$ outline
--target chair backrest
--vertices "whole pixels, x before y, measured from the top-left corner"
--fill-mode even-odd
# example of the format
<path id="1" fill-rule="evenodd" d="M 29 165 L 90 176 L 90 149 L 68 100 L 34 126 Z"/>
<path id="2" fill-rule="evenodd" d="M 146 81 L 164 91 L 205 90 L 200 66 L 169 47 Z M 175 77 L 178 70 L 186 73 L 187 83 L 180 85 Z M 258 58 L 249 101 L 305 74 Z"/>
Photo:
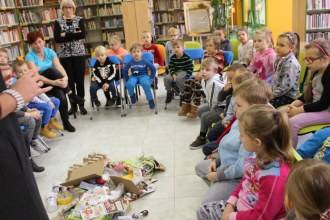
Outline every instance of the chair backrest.
<path id="1" fill-rule="evenodd" d="M 142 57 L 142 58 L 147 60 L 153 63 L 154 61 L 154 57 L 152 53 L 150 52 L 143 52 Z"/>
<path id="2" fill-rule="evenodd" d="M 234 55 L 234 60 L 238 60 L 238 47 L 240 43 L 237 39 L 230 39 L 230 41 L 232 45 L 232 51 Z"/>
<path id="3" fill-rule="evenodd" d="M 308 71 L 306 63 L 304 60 L 305 56 L 306 57 L 305 53 L 305 49 L 301 49 L 299 53 L 298 60 L 300 64 L 301 68 L 301 71 L 299 77 L 300 88 L 300 92 L 303 92 L 304 88 L 304 83 L 306 82 L 308 75 Z"/>
<path id="4" fill-rule="evenodd" d="M 200 48 L 188 48 L 184 49 L 184 52 L 189 55 L 192 60 L 198 60 L 203 59 L 204 55 L 204 50 Z"/>
<path id="5" fill-rule="evenodd" d="M 120 61 L 118 57 L 114 55 L 109 55 L 108 57 L 111 62 L 117 65 L 120 65 Z"/>
<path id="6" fill-rule="evenodd" d="M 164 60 L 165 60 L 166 55 L 165 51 L 165 47 L 163 45 L 159 44 L 155 44 L 157 47 L 159 51 L 163 61 Z"/>
<path id="7" fill-rule="evenodd" d="M 188 48 L 192 49 L 190 48 L 202 48 L 201 44 L 199 42 L 193 41 L 185 41 L 184 43 L 184 47 L 188 49 Z"/>
<path id="8" fill-rule="evenodd" d="M 123 63 L 126 64 L 132 59 L 133 59 L 133 56 L 130 54 L 126 54 L 123 59 Z"/>
<path id="9" fill-rule="evenodd" d="M 96 57 L 92 57 L 91 59 L 90 57 L 89 63 L 89 67 L 92 68 L 95 64 L 97 60 L 97 58 Z"/>
<path id="10" fill-rule="evenodd" d="M 223 51 L 225 60 L 225 66 L 229 66 L 232 62 L 234 58 L 234 56 L 233 52 L 229 51 Z"/>

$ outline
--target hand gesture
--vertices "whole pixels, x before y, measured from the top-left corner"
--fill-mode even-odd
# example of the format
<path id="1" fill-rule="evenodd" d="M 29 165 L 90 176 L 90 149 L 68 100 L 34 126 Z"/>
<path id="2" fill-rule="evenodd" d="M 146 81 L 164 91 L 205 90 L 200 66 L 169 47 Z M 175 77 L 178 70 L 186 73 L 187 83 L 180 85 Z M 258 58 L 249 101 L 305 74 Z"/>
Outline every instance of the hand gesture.
<path id="1" fill-rule="evenodd" d="M 232 82 L 228 81 L 227 82 L 224 87 L 224 91 L 226 91 L 227 92 L 231 87 L 232 89 Z"/>
<path id="2" fill-rule="evenodd" d="M 208 168 L 208 173 L 212 172 L 216 172 L 217 164 L 217 163 L 215 159 L 213 159 Z"/>
<path id="3" fill-rule="evenodd" d="M 228 202 L 222 214 L 222 216 L 221 220 L 229 220 L 229 215 L 233 212 L 235 212 L 235 209 L 233 205 L 229 203 Z"/>
<path id="4" fill-rule="evenodd" d="M 227 122 L 224 118 L 222 122 L 222 123 L 225 128 L 227 128 L 227 127 L 229 123 L 230 122 Z"/>
<path id="5" fill-rule="evenodd" d="M 51 101 L 47 103 L 52 107 L 53 110 L 55 107 L 55 106 L 53 102 Z"/>
<path id="6" fill-rule="evenodd" d="M 62 88 L 66 88 L 68 84 L 67 80 L 63 78 L 61 79 L 53 80 L 54 87 L 55 86 Z"/>
<path id="7" fill-rule="evenodd" d="M 217 172 L 211 172 L 207 174 L 207 179 L 212 183 L 217 182 Z"/>

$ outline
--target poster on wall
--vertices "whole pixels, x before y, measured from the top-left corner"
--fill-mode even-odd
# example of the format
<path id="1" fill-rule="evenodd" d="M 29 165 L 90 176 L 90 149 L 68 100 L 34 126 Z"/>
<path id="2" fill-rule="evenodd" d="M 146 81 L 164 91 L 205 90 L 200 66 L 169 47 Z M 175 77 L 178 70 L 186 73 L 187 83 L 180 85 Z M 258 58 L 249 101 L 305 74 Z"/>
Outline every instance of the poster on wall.
<path id="1" fill-rule="evenodd" d="M 186 33 L 190 36 L 198 36 L 211 33 L 212 31 L 212 10 L 211 3 L 208 1 L 195 1 L 191 2 L 184 2 L 183 4 L 184 8 L 184 12 L 186 29 Z"/>

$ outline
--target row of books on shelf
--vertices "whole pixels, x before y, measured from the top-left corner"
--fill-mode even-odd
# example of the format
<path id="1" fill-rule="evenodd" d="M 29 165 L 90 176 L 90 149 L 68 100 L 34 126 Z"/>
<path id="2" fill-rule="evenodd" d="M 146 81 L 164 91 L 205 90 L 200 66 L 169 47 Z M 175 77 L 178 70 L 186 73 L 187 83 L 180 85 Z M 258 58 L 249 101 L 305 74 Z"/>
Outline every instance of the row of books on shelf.
<path id="1" fill-rule="evenodd" d="M 97 9 L 90 8 L 86 8 L 83 10 L 84 18 L 90 18 L 94 16 L 105 16 L 114 15 L 118 15 L 122 14 L 121 7 L 121 5 L 114 5 L 110 6 L 104 5 L 104 6 Z"/>
<path id="2" fill-rule="evenodd" d="M 182 0 L 173 0 L 163 1 L 157 0 L 159 1 L 156 1 L 154 6 L 156 11 L 161 10 L 165 10 L 178 9 L 182 9 L 183 7 Z"/>
<path id="3" fill-rule="evenodd" d="M 324 9 L 330 9 L 330 0 L 307 0 L 307 10 Z"/>
<path id="4" fill-rule="evenodd" d="M 306 29 L 315 29 L 330 28 L 330 14 L 314 14 L 312 15 L 307 15 L 306 18 Z"/>
<path id="5" fill-rule="evenodd" d="M 23 56 L 24 53 L 23 52 L 22 48 L 18 45 L 13 45 L 15 46 L 8 47 L 6 48 L 8 55 L 8 57 L 9 61 L 13 61 L 18 57 Z"/>
<path id="6" fill-rule="evenodd" d="M 178 29 L 179 29 L 181 34 L 185 34 L 186 33 L 185 26 L 186 25 L 182 24 L 181 25 L 165 26 L 156 26 L 155 29 L 155 34 L 159 36 L 159 35 L 166 36 L 167 34 L 167 32 L 170 27 L 174 27 Z"/>
<path id="7" fill-rule="evenodd" d="M 101 22 L 101 27 L 108 28 L 118 28 L 123 27 L 123 22 L 122 18 L 112 18 L 114 19 L 110 19 L 102 21 Z"/>
<path id="8" fill-rule="evenodd" d="M 181 12 L 175 13 L 177 14 L 165 13 L 155 13 L 154 16 L 154 22 L 156 23 L 163 22 L 167 23 L 165 22 L 173 22 L 184 21 L 184 15 L 182 10 Z"/>
<path id="9" fill-rule="evenodd" d="M 0 29 L 1 33 L 0 31 L 0 44 L 7 44 L 20 41 L 19 34 L 19 33 L 18 29 Z"/>
<path id="10" fill-rule="evenodd" d="M 49 38 L 53 38 L 54 36 L 54 34 L 53 27 L 49 25 L 45 26 L 38 26 L 22 27 L 23 40 L 27 40 L 27 34 L 32 31 L 38 31 L 42 33 L 44 37 Z"/>
<path id="11" fill-rule="evenodd" d="M 0 3 L 0 7 L 3 8 L 11 8 L 15 7 L 15 5 L 14 0 L 1 0 Z"/>
<path id="12" fill-rule="evenodd" d="M 18 24 L 18 21 L 16 13 L 12 12 L 8 12 L 9 11 L 5 12 L 1 12 L 0 15 L 0 25 L 14 25 Z"/>
<path id="13" fill-rule="evenodd" d="M 86 25 L 87 30 L 95 30 L 99 28 L 97 24 L 98 24 L 98 22 L 92 21 L 88 21 L 87 20 Z"/>
<path id="14" fill-rule="evenodd" d="M 324 38 L 328 40 L 330 40 L 330 33 L 328 32 L 320 32 L 316 33 L 306 33 L 306 41 L 309 42 L 317 38 L 321 38 L 320 37 Z"/>
<path id="15" fill-rule="evenodd" d="M 116 35 L 121 39 L 125 38 L 124 37 L 124 33 L 122 31 L 116 32 L 115 32 L 105 31 L 107 32 L 103 32 L 102 35 L 102 40 L 105 41 L 109 41 L 111 37 L 111 36 Z"/>
<path id="16" fill-rule="evenodd" d="M 54 8 L 50 8 L 42 11 L 32 12 L 34 11 L 25 11 L 25 10 L 19 13 L 20 22 L 23 24 L 36 23 L 45 22 L 49 22 L 54 20 L 61 16 L 61 10 L 59 9 Z"/>
<path id="17" fill-rule="evenodd" d="M 43 0 L 17 0 L 17 6 L 19 7 L 34 6 L 42 6 L 43 4 Z"/>
<path id="18" fill-rule="evenodd" d="M 77 0 L 76 2 L 77 6 L 89 5 L 94 4 L 98 4 L 111 3 L 115 3 L 122 2 L 122 0 Z"/>

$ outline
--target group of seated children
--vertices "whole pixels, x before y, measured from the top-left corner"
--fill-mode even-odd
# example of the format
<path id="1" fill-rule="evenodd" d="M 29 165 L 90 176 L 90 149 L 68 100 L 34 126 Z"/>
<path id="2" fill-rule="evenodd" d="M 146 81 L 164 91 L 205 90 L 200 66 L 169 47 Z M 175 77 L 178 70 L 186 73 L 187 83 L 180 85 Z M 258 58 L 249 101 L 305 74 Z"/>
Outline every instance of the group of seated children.
<path id="1" fill-rule="evenodd" d="M 56 138 L 57 134 L 52 131 L 52 129 L 59 130 L 63 130 L 64 128 L 56 122 L 56 116 L 60 103 L 59 99 L 52 97 L 48 97 L 44 92 L 32 99 L 29 103 L 25 103 L 22 107 L 15 112 L 20 126 L 24 135 L 28 154 L 32 168 L 34 172 L 40 172 L 44 171 L 44 167 L 37 166 L 31 157 L 40 155 L 39 151 L 46 152 L 48 149 L 40 142 L 39 135 L 52 139 Z M 14 60 L 12 67 L 9 66 L 7 50 L 1 48 L 0 53 L 0 66 L 3 79 L 4 78 L 6 86 L 9 88 L 15 83 L 15 79 L 21 77 L 29 71 L 27 64 L 21 60 Z"/>
<path id="2" fill-rule="evenodd" d="M 206 159 L 197 164 L 195 168 L 197 175 L 207 182 L 210 186 L 197 212 L 197 219 L 329 219 L 330 209 L 330 192 L 327 186 L 330 182 L 329 174 L 330 166 L 319 160 L 329 163 L 330 129 L 325 128 L 318 131 L 296 150 L 304 160 L 296 163 L 293 148 L 297 147 L 298 134 L 299 130 L 307 126 L 330 123 L 330 60 L 329 56 L 330 50 L 329 42 L 321 37 L 305 45 L 307 68 L 311 71 L 311 75 L 302 95 L 299 94 L 299 85 L 300 65 L 297 59 L 299 52 L 300 39 L 297 33 L 285 32 L 279 36 L 274 50 L 271 30 L 263 27 L 254 33 L 254 48 L 256 52 L 250 59 L 254 49 L 250 47 L 250 52 L 244 51 L 246 58 L 242 58 L 242 50 L 238 51 L 240 59 L 239 63 L 231 65 L 225 75 L 226 81 L 218 95 L 218 102 L 223 102 L 221 110 L 212 118 L 212 111 L 216 111 L 209 102 L 206 116 L 201 107 L 197 109 L 197 114 L 201 119 L 201 128 L 199 136 L 190 146 L 191 149 L 203 148 Z M 238 33 L 238 38 L 241 42 L 240 48 L 248 48 L 247 32 L 241 29 Z M 215 75 L 215 68 L 212 63 L 207 62 L 208 58 L 202 61 L 202 67 L 197 76 L 213 69 Z M 201 92 L 200 87 L 193 84 L 199 80 L 194 78 L 194 82 L 186 81 L 194 86 L 185 90 L 187 95 L 196 91 L 198 99 Z M 190 100 L 183 102 L 183 108 L 179 115 L 186 115 L 190 107 Z M 204 77 L 201 82 L 206 84 L 208 79 Z M 198 100 L 195 100 L 193 105 L 199 105 Z M 207 88 L 203 92 L 210 92 Z M 216 124 L 212 129 L 212 122 Z"/>

